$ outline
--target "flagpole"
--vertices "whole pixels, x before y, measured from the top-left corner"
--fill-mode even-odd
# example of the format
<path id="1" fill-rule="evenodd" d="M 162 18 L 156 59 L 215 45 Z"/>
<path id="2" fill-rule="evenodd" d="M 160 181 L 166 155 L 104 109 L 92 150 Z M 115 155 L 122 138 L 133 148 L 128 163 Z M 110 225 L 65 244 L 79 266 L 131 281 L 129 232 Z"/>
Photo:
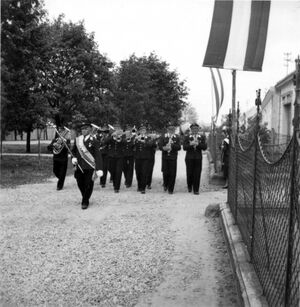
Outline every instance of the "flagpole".
<path id="1" fill-rule="evenodd" d="M 235 134 L 236 128 L 235 130 L 236 124 L 236 70 L 232 70 L 232 126 L 234 134 Z"/>

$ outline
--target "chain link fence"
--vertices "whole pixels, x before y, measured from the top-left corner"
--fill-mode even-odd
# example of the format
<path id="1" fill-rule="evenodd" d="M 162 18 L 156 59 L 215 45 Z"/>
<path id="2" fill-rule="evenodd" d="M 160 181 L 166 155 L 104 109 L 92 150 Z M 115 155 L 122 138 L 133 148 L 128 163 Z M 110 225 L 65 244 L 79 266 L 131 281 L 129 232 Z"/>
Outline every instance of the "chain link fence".
<path id="1" fill-rule="evenodd" d="M 270 306 L 300 306 L 300 300 L 300 217 L 299 202 L 300 180 L 300 162 L 299 145 L 295 136 L 286 144 L 273 145 L 271 152 L 264 139 L 264 133 L 252 129 L 243 134 L 231 136 L 228 201 L 249 253 L 266 297 Z"/>

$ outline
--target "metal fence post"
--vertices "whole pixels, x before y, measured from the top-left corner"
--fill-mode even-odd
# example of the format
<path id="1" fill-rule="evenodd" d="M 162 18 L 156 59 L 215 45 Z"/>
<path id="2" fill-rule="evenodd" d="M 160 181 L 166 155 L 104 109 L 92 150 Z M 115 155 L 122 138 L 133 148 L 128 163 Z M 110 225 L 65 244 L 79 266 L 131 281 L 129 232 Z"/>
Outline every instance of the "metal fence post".
<path id="1" fill-rule="evenodd" d="M 297 60 L 296 58 L 296 73 L 295 78 L 296 94 L 294 106 L 293 132 L 293 142 L 292 155 L 291 178 L 290 194 L 289 223 L 288 243 L 287 260 L 286 278 L 285 293 L 285 306 L 289 306 L 291 290 L 290 288 L 292 275 L 293 251 L 294 240 L 293 235 L 295 223 L 295 214 L 296 204 L 298 200 L 296 196 L 297 189 L 300 187 L 296 187 L 297 183 L 296 177 L 297 155 L 296 151 L 300 141 L 300 84 L 300 60 L 299 55 Z"/>
<path id="2" fill-rule="evenodd" d="M 253 194 L 252 215 L 252 221 L 251 238 L 250 236 L 251 242 L 251 250 L 250 248 L 251 254 L 251 261 L 253 260 L 254 246 L 254 240 L 255 224 L 256 204 L 256 183 L 257 163 L 257 156 L 258 142 L 259 122 L 260 109 L 261 101 L 260 95 L 261 91 L 259 88 L 256 92 L 257 96 L 255 102 L 255 104 L 257 108 L 256 120 L 254 136 L 255 137 L 254 148 L 255 151 L 254 156 L 254 160 L 253 181 Z"/>
<path id="3" fill-rule="evenodd" d="M 237 110 L 236 123 L 237 131 L 236 129 L 235 140 L 235 178 L 234 177 L 235 183 L 234 182 L 235 188 L 235 192 L 234 196 L 235 206 L 235 210 L 234 214 L 236 224 L 237 222 L 237 216 L 238 198 L 238 163 L 237 146 L 239 130 L 239 118 L 240 114 L 239 101 L 237 104 Z"/>

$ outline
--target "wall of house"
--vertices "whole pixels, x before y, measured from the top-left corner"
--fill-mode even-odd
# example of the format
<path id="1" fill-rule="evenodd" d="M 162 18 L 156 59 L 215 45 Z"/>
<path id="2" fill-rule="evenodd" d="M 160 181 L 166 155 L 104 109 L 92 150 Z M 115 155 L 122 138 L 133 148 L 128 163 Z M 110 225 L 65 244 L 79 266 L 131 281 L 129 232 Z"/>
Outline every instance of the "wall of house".
<path id="1" fill-rule="evenodd" d="M 294 107 L 295 93 L 294 86 L 292 80 L 290 80 L 290 82 L 284 84 L 278 88 L 280 95 L 279 97 L 280 101 L 280 106 L 281 110 L 280 119 L 281 126 L 280 129 L 280 133 L 284 135 L 291 136 L 293 132 L 293 127 L 292 122 L 294 114 Z"/>

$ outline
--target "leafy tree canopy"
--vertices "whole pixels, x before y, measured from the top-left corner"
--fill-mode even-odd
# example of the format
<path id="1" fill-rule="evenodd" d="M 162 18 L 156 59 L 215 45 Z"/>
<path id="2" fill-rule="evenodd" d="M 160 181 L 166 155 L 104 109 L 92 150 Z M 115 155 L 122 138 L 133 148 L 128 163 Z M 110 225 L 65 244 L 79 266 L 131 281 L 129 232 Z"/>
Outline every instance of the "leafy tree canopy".
<path id="1" fill-rule="evenodd" d="M 38 72 L 40 68 L 44 65 L 44 58 L 46 50 L 45 17 L 45 12 L 41 3 L 39 0 L 24 0 L 22 1 L 12 0 L 1 1 L 1 13 L 2 17 L 1 21 L 2 31 L 1 40 L 2 66 L 6 68 L 1 71 L 1 75 L 5 94 L 6 102 L 3 108 L 5 116 L 4 121 L 7 128 L 14 129 L 20 131 L 26 131 L 30 140 L 30 133 L 36 124 L 47 112 L 47 107 L 44 99 L 39 87 L 40 83 Z M 26 151 L 30 151 L 30 143 L 28 142 Z"/>
<path id="2" fill-rule="evenodd" d="M 146 122 L 154 129 L 162 129 L 169 120 L 175 124 L 179 124 L 182 109 L 185 107 L 186 103 L 184 99 L 187 95 L 187 90 L 184 81 L 180 81 L 176 71 L 171 71 L 168 64 L 164 61 L 162 61 L 153 53 L 148 56 L 138 57 L 131 55 L 128 60 L 122 61 L 116 72 L 116 78 L 117 88 L 115 98 L 115 102 L 121 111 L 120 121 L 122 125 L 128 124 L 133 125 L 139 125 Z"/>
<path id="3" fill-rule="evenodd" d="M 48 56 L 49 64 L 41 72 L 43 77 L 42 88 L 45 93 L 50 106 L 53 108 L 53 112 L 63 114 L 66 121 L 70 121 L 75 111 L 81 113 L 90 120 L 98 122 L 101 115 L 110 110 L 109 100 L 112 95 L 113 81 L 113 76 L 112 72 L 113 64 L 104 56 L 98 51 L 98 47 L 94 40 L 94 35 L 86 32 L 83 22 L 75 23 L 64 21 L 62 15 L 49 25 L 49 44 L 51 47 L 51 51 Z"/>

